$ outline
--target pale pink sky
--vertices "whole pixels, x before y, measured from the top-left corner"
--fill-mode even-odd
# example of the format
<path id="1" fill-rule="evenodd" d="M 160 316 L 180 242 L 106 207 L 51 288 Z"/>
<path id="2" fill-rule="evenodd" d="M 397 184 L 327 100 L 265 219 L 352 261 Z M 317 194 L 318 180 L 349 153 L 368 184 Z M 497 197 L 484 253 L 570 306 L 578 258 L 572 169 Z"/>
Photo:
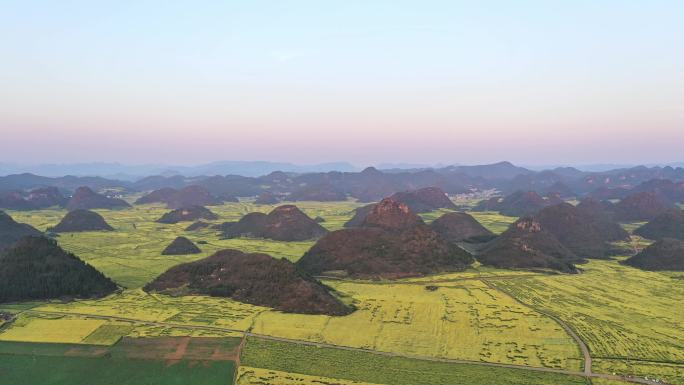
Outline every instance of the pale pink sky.
<path id="1" fill-rule="evenodd" d="M 256 2 L 214 5 L 206 8 L 122 1 L 105 6 L 83 1 L 60 5 L 50 2 L 12 2 L 0 16 L 0 118 L 1 162 L 23 163 L 113 161 L 128 163 L 197 163 L 218 160 L 265 160 L 310 163 L 343 160 L 360 165 L 382 162 L 476 163 L 506 160 L 525 164 L 622 162 L 643 163 L 682 161 L 684 130 L 684 56 L 679 46 L 684 39 L 681 2 L 571 2 L 552 5 L 544 1 L 504 2 L 431 1 L 410 3 L 378 2 Z"/>

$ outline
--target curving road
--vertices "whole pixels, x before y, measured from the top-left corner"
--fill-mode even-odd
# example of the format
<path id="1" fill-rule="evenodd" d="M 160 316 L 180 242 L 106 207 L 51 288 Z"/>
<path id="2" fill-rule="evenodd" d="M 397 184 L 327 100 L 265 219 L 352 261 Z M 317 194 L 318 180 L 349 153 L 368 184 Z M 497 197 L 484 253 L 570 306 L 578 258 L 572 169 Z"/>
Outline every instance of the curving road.
<path id="1" fill-rule="evenodd" d="M 242 330 L 222 327 L 199 325 L 191 325 L 152 321 L 146 321 L 123 317 L 53 311 L 25 310 L 20 313 L 37 314 L 45 314 L 75 316 L 96 319 L 130 322 L 143 325 L 158 326 L 211 331 L 233 332 L 242 334 L 246 337 L 250 337 L 309 346 L 361 352 L 391 357 L 398 357 L 428 361 L 438 362 L 475 365 L 533 371 L 578 376 L 588 378 L 598 378 L 650 385 L 662 385 L 657 382 L 640 378 L 598 373 L 591 372 L 591 357 L 586 349 L 585 361 L 589 356 L 589 364 L 583 372 L 559 369 L 511 364 L 496 363 L 413 355 L 389 352 L 324 343 L 299 340 L 277 337 L 249 332 Z M 568 327 L 568 332 L 581 341 L 577 335 Z M 552 316 L 563 327 L 563 322 Z M 583 341 L 580 346 L 586 347 Z"/>

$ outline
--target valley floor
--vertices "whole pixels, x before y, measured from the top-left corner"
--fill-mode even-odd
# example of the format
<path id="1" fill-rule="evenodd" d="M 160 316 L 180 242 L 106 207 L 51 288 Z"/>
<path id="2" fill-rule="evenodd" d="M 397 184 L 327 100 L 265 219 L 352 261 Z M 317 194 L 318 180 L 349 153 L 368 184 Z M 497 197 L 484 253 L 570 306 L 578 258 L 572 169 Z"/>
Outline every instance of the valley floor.
<path id="1" fill-rule="evenodd" d="M 154 221 L 168 210 L 152 204 L 119 211 L 97 210 L 117 231 L 105 234 L 95 232 L 62 234 L 57 241 L 127 289 L 100 300 L 56 301 L 0 305 L 0 309 L 17 314 L 14 320 L 0 326 L 0 375 L 12 380 L 0 383 L 51 384 L 41 368 L 63 368 L 62 379 L 84 368 L 120 368 L 117 373 L 148 371 L 163 379 L 184 378 L 184 373 L 203 372 L 203 384 L 360 384 L 567 384 L 656 383 L 651 379 L 684 385 L 684 277 L 681 273 L 645 272 L 619 264 L 619 260 L 591 260 L 580 275 L 551 275 L 526 271 L 501 270 L 478 266 L 463 272 L 394 281 L 323 280 L 346 302 L 353 303 L 359 310 L 345 317 L 287 314 L 222 298 L 199 296 L 175 297 L 144 293 L 140 288 L 172 265 L 201 258 L 223 248 L 262 252 L 296 261 L 314 242 L 282 242 L 251 239 L 220 240 L 216 230 L 184 231 L 189 223 L 165 226 Z M 340 229 L 358 203 L 351 202 L 297 202 L 310 217 L 321 216 L 330 230 Z M 59 209 L 10 213 L 17 221 L 29 223 L 43 230 L 59 221 L 65 211 Z M 199 243 L 204 253 L 190 256 L 161 256 L 160 251 L 179 234 Z M 255 205 L 248 202 L 209 207 L 225 221 L 235 220 L 250 211 L 269 211 L 272 207 Z M 477 219 L 497 233 L 515 219 L 493 213 L 477 213 Z M 127 348 L 137 336 L 150 341 L 153 357 L 134 357 Z M 88 383 L 78 379 L 69 383 Z"/>

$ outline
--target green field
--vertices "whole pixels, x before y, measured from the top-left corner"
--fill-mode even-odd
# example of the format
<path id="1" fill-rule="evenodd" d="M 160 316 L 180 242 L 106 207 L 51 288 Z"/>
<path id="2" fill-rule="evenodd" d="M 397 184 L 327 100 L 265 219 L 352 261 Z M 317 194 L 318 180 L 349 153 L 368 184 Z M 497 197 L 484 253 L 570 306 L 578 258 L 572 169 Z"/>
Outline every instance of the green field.
<path id="1" fill-rule="evenodd" d="M 313 245 L 314 241 L 294 242 L 284 242 L 261 239 L 219 239 L 219 231 L 206 228 L 199 231 L 184 231 L 193 222 L 181 222 L 173 225 L 154 222 L 168 211 L 163 205 L 152 204 L 150 205 L 137 205 L 130 209 L 122 210 L 97 210 L 116 231 L 106 232 L 63 233 L 57 239 L 60 246 L 72 252 L 123 286 L 129 288 L 141 287 L 174 265 L 203 258 L 221 249 L 233 248 L 248 252 L 261 252 L 296 261 Z M 329 203 L 313 202 L 296 202 L 297 206 L 313 218 L 320 216 L 326 220 L 322 225 L 330 230 L 340 229 L 346 221 L 350 219 L 354 209 L 360 205 L 350 201 Z M 41 230 L 56 225 L 66 213 L 66 210 L 53 209 L 36 211 L 7 211 L 18 222 L 28 223 Z M 220 218 L 212 222 L 217 224 L 228 221 L 236 221 L 249 212 L 268 212 L 276 206 L 257 205 L 246 203 L 228 203 L 218 206 L 209 206 Z M 176 237 L 181 235 L 185 236 L 195 242 L 204 241 L 208 243 L 197 245 L 203 250 L 201 254 L 182 256 L 161 255 L 161 251 Z"/>
<path id="2" fill-rule="evenodd" d="M 647 272 L 621 265 L 615 261 L 594 261 L 582 266 L 584 273 L 576 276 L 553 276 L 523 277 L 505 280 L 490 280 L 491 284 L 532 307 L 554 314 L 568 323 L 587 344 L 594 359 L 601 359 L 599 368 L 605 372 L 629 373 L 636 372 L 670 380 L 681 377 L 683 373 L 673 375 L 676 369 L 669 368 L 669 364 L 677 364 L 680 371 L 684 362 L 684 308 L 681 304 L 684 297 L 684 280 L 672 278 L 676 273 Z M 624 360 L 638 360 L 632 364 L 636 369 L 625 370 Z"/>
<path id="3" fill-rule="evenodd" d="M 551 275 L 519 270 L 503 270 L 474 264 L 467 271 L 391 281 L 329 280 L 323 281 L 359 310 L 345 317 L 287 314 L 227 299 L 202 296 L 171 296 L 146 293 L 139 288 L 173 265 L 201 258 L 223 248 L 262 252 L 296 261 L 314 242 L 282 242 L 248 238 L 220 240 L 218 230 L 184 231 L 190 222 L 164 226 L 155 222 L 167 209 L 159 205 L 144 205 L 125 210 L 98 210 L 117 231 L 62 234 L 57 241 L 128 289 L 101 299 L 0 304 L 0 309 L 18 314 L 17 319 L 0 330 L 0 353 L 3 357 L 18 354 L 1 350 L 3 345 L 30 341 L 57 346 L 67 342 L 82 349 L 112 349 L 112 366 L 133 358 L 117 356 L 116 349 L 136 337 L 241 337 L 244 330 L 261 335 L 420 357 L 452 359 L 579 371 L 583 362 L 578 345 L 558 323 L 545 314 L 553 314 L 571 326 L 590 347 L 594 372 L 656 377 L 684 385 L 684 312 L 679 304 L 684 298 L 684 281 L 679 273 L 650 273 L 620 265 L 619 260 L 595 261 L 579 266 L 585 271 L 578 275 Z M 280 348 L 267 341 L 250 339 L 238 382 L 244 385 L 263 384 L 403 384 L 398 373 L 430 372 L 429 377 L 419 383 L 456 383 L 470 377 L 466 383 L 489 384 L 501 375 L 515 384 L 589 383 L 582 379 L 536 372 L 476 366 L 450 364 L 362 353 L 370 366 L 357 362 L 346 350 L 324 349 L 326 359 L 349 364 L 350 376 L 337 369 L 325 372 L 306 367 L 310 347 L 288 344 L 283 349 L 300 352 L 303 358 L 273 363 L 256 360 L 253 352 L 278 352 Z M 332 230 L 341 228 L 360 204 L 349 202 L 297 202 L 308 215 L 325 217 L 323 225 Z M 209 207 L 221 217 L 213 223 L 236 220 L 249 211 L 269 211 L 274 207 L 242 202 Z M 17 220 L 44 229 L 57 223 L 65 213 L 64 209 L 11 213 Z M 161 256 L 161 250 L 179 234 L 201 242 L 202 254 L 187 256 Z M 470 213 L 493 232 L 501 233 L 516 219 L 493 212 Z M 60 365 L 68 369 L 94 357 L 79 357 Z M 641 247 L 648 242 L 637 237 L 624 247 Z M 446 210 L 421 215 L 429 222 Z M 181 374 L 189 366 L 180 361 L 174 369 Z M 46 354 L 60 360 L 73 359 L 58 353 Z M 28 364 L 17 357 L 16 368 L 26 368 Z M 372 365 L 388 365 L 386 377 L 377 377 L 386 372 Z M 610 384 L 604 380 L 595 380 L 596 384 Z"/>
<path id="4" fill-rule="evenodd" d="M 589 384 L 588 380 L 578 377 L 495 367 L 427 361 L 369 353 L 316 347 L 253 338 L 249 338 L 240 360 L 245 366 L 307 375 L 377 384 L 406 385 L 497 384 L 505 385 L 566 384 Z"/>
<path id="5" fill-rule="evenodd" d="M 230 385 L 233 381 L 235 369 L 234 359 L 238 340 L 229 339 L 197 340 L 144 339 L 124 341 L 110 348 L 90 345 L 44 344 L 0 342 L 0 384 L 41 385 L 51 384 L 58 385 L 142 385 L 192 384 L 211 385 Z M 216 351 L 226 353 L 217 358 Z"/>

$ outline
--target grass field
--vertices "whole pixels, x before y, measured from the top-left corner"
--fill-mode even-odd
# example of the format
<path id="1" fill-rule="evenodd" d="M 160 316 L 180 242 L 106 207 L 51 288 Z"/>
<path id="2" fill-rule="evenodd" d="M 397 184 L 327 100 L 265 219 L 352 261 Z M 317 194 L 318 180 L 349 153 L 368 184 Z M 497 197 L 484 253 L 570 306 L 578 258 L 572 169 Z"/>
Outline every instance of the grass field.
<path id="1" fill-rule="evenodd" d="M 34 315 L 25 315 L 21 314 L 4 332 L 0 333 L 0 341 L 54 342 L 67 343 L 80 343 L 99 328 L 106 323 L 106 321 L 71 317 L 56 316 Z"/>
<path id="2" fill-rule="evenodd" d="M 237 356 L 237 349 L 240 339 L 234 338 L 147 338 L 143 339 L 126 339 L 111 347 L 100 346 L 50 343 L 0 342 L 0 384 L 43 385 L 48 384 L 61 385 L 120 385 L 157 385 L 173 384 L 184 385 L 191 384 L 214 385 L 232 384 Z"/>
<path id="3" fill-rule="evenodd" d="M 362 382 L 324 377 L 285 372 L 274 370 L 241 366 L 238 370 L 238 385 L 262 385 L 266 384 L 273 385 L 379 385 L 366 382 Z"/>
<path id="4" fill-rule="evenodd" d="M 662 380 L 665 379 L 672 384 L 684 384 L 684 363 L 677 364 L 671 363 L 652 362 L 628 360 L 610 359 L 596 359 L 593 364 L 594 370 L 598 372 L 607 373 L 618 373 L 640 377 L 648 376 L 650 378 L 654 378 Z"/>
<path id="5" fill-rule="evenodd" d="M 172 266 L 206 257 L 219 249 L 234 248 L 247 252 L 263 252 L 279 258 L 284 257 L 293 261 L 297 260 L 313 245 L 314 241 L 288 242 L 244 238 L 234 239 L 220 239 L 218 230 L 208 229 L 188 232 L 184 230 L 192 222 L 182 222 L 174 225 L 155 223 L 156 220 L 169 210 L 162 205 L 136 205 L 132 209 L 118 210 L 97 210 L 116 231 L 112 232 L 98 232 L 64 233 L 57 238 L 58 243 L 67 250 L 72 252 L 123 286 L 129 288 L 141 287 Z M 331 230 L 341 229 L 344 223 L 352 217 L 353 209 L 360 205 L 349 200 L 348 202 L 296 202 L 296 205 L 311 217 L 322 216 L 327 220 L 321 225 Z M 56 225 L 67 212 L 64 210 L 51 209 L 36 211 L 8 211 L 17 221 L 31 224 L 41 230 Z M 211 222 L 218 223 L 239 220 L 244 214 L 255 211 L 268 212 L 276 206 L 258 205 L 247 202 L 242 203 L 228 203 L 218 206 L 208 206 L 221 218 Z M 178 235 L 186 236 L 194 242 L 203 241 L 208 243 L 197 245 L 203 250 L 201 254 L 182 256 L 162 256 L 161 251 Z"/>
<path id="6" fill-rule="evenodd" d="M 408 385 L 420 384 L 424 385 L 483 384 L 517 385 L 554 384 L 588 384 L 587 380 L 579 377 L 464 364 L 445 363 L 386 356 L 369 353 L 316 347 L 252 338 L 248 338 L 241 360 L 242 364 L 251 368 L 258 368 L 305 375 L 375 384 Z"/>
<path id="7" fill-rule="evenodd" d="M 489 230 L 496 234 L 499 234 L 503 232 L 514 222 L 519 218 L 502 215 L 497 212 L 467 212 L 485 227 Z"/>
<path id="8" fill-rule="evenodd" d="M 581 358 L 577 345 L 557 323 L 536 310 L 551 313 L 566 321 L 589 344 L 596 372 L 646 375 L 684 384 L 682 370 L 684 359 L 684 311 L 681 305 L 684 294 L 684 280 L 681 273 L 650 273 L 624 266 L 614 261 L 593 261 L 580 267 L 586 271 L 579 275 L 554 275 L 489 268 L 477 264 L 463 272 L 391 281 L 325 280 L 359 310 L 345 317 L 286 314 L 226 299 L 201 296 L 176 297 L 146 294 L 139 288 L 173 265 L 202 258 L 223 247 L 262 252 L 296 261 L 314 242 L 281 242 L 257 239 L 220 240 L 217 230 L 183 231 L 191 222 L 165 226 L 154 221 L 169 210 L 159 205 L 145 205 L 126 210 L 98 210 L 117 231 L 62 234 L 57 242 L 129 289 L 98 300 L 55 301 L 0 305 L 0 309 L 17 313 L 26 310 L 73 313 L 69 315 L 25 312 L 0 333 L 0 354 L 11 355 L 3 350 L 4 341 L 27 341 L 76 344 L 81 349 L 107 349 L 118 346 L 129 337 L 233 337 L 241 335 L 227 331 L 192 329 L 192 325 L 221 327 L 286 338 L 328 343 L 410 355 L 448 358 L 580 370 Z M 424 371 L 430 375 L 420 384 L 497 383 L 504 377 L 512 384 L 562 384 L 589 383 L 581 379 L 505 369 L 501 372 L 465 364 L 450 372 L 445 364 L 372 355 L 364 356 L 368 363 L 358 362 L 345 351 L 319 350 L 322 362 L 308 356 L 313 352 L 293 344 L 263 346 L 262 340 L 250 340 L 240 378 L 241 384 L 347 384 L 352 383 L 403 384 L 400 373 L 417 383 L 408 373 Z M 325 217 L 324 226 L 332 230 L 341 228 L 359 205 L 353 202 L 296 202 L 308 215 Z M 57 223 L 65 213 L 64 209 L 9 213 L 18 220 L 44 229 Z M 215 223 L 236 220 L 249 211 L 269 211 L 274 207 L 242 202 L 209 207 L 221 217 Z M 187 256 L 161 256 L 160 251 L 179 234 L 201 242 L 202 254 Z M 503 232 L 515 219 L 492 212 L 472 212 L 474 217 L 495 233 Z M 125 318 L 132 321 L 88 319 L 74 313 Z M 182 379 L 190 364 L 180 362 L 175 369 Z M 81 357 L 63 364 L 65 368 L 77 367 L 82 360 L 94 357 Z M 331 366 L 327 372 L 310 367 L 312 362 Z M 291 349 L 296 358 L 287 363 L 281 356 Z M 446 210 L 421 215 L 429 222 Z M 28 368 L 26 361 L 16 361 L 17 368 Z M 641 246 L 647 241 L 636 238 L 631 244 Z M 349 376 L 343 370 L 345 361 L 349 360 Z M 162 322 L 166 325 L 149 325 L 140 322 Z M 265 355 L 258 361 L 253 350 Z M 389 365 L 386 373 L 376 365 Z M 605 385 L 612 383 L 598 380 L 593 383 Z M 280 357 L 269 364 L 268 357 Z M 465 381 L 472 376 L 480 382 Z M 209 369 L 224 372 L 226 367 Z"/>
<path id="9" fill-rule="evenodd" d="M 525 303 L 556 315 L 570 324 L 587 344 L 594 359 L 607 359 L 601 363 L 602 369 L 609 372 L 623 372 L 624 366 L 620 360 L 637 360 L 655 363 L 684 363 L 684 308 L 681 304 L 684 297 L 684 280 L 672 278 L 677 273 L 666 273 L 648 272 L 621 265 L 615 261 L 600 261 L 596 260 L 582 266 L 584 273 L 576 276 L 540 276 L 490 281 L 496 287 L 509 293 Z M 655 371 L 646 374 L 659 374 Z"/>

